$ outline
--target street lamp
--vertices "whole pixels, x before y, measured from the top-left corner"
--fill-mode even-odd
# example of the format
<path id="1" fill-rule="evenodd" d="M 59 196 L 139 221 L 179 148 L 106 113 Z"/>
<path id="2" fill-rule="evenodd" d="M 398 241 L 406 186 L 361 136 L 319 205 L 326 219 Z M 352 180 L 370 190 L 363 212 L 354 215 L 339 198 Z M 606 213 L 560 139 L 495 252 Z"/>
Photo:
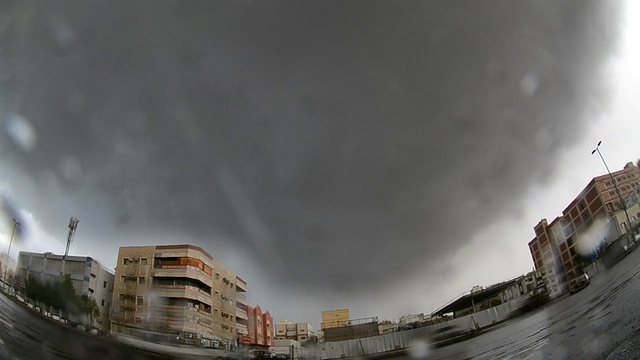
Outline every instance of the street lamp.
<path id="1" fill-rule="evenodd" d="M 3 282 L 6 286 L 6 279 L 8 268 L 8 264 L 10 257 L 10 252 L 13 238 L 16 228 L 21 225 L 15 218 L 12 218 L 14 224 L 11 235 L 10 240 L 7 256 L 5 263 L 5 269 L 3 277 Z"/>
<path id="2" fill-rule="evenodd" d="M 630 234 L 631 222 L 628 214 L 626 205 L 623 199 L 615 181 L 604 158 L 599 149 L 599 147 L 603 141 L 599 141 L 595 149 L 591 153 L 592 155 L 597 152 L 601 159 L 608 173 L 613 184 L 617 194 L 625 213 L 627 221 L 625 225 L 626 234 Z"/>

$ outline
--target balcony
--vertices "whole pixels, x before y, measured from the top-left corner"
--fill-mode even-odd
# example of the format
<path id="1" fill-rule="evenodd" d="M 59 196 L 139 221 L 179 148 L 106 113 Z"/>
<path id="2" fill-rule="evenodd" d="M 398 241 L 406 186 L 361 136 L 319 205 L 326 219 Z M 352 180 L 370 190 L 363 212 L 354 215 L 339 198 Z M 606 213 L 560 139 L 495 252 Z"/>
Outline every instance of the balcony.
<path id="1" fill-rule="evenodd" d="M 187 265 L 155 265 L 152 271 L 152 275 L 156 277 L 184 277 L 189 278 L 196 279 L 206 284 L 211 284 L 211 275 L 209 275 L 202 270 L 196 267 Z"/>
<path id="2" fill-rule="evenodd" d="M 195 307 L 188 306 L 166 305 L 155 305 L 151 307 L 152 316 L 162 317 L 166 316 L 179 317 L 190 317 L 196 314 L 199 316 L 210 319 L 211 313 L 199 309 Z"/>
<path id="3" fill-rule="evenodd" d="M 242 293 L 236 293 L 236 301 L 241 304 L 249 306 L 248 301 L 246 295 L 245 295 Z"/>
<path id="4" fill-rule="evenodd" d="M 236 290 L 239 292 L 247 292 L 248 290 L 247 284 L 244 280 L 237 276 L 236 277 L 236 282 L 235 280 L 236 286 Z"/>
<path id="5" fill-rule="evenodd" d="M 248 329 L 249 328 L 245 325 L 244 324 L 236 323 L 236 330 L 238 334 L 243 335 L 247 335 L 249 334 Z"/>
<path id="6" fill-rule="evenodd" d="M 236 308 L 236 317 L 241 319 L 248 320 L 248 315 L 246 311 L 242 309 L 238 308 Z"/>
<path id="7" fill-rule="evenodd" d="M 152 286 L 156 293 L 157 297 L 158 296 L 174 298 L 180 298 L 196 300 L 210 306 L 212 305 L 211 300 L 211 294 L 199 288 L 194 286 L 184 285 L 160 285 L 156 284 Z"/>

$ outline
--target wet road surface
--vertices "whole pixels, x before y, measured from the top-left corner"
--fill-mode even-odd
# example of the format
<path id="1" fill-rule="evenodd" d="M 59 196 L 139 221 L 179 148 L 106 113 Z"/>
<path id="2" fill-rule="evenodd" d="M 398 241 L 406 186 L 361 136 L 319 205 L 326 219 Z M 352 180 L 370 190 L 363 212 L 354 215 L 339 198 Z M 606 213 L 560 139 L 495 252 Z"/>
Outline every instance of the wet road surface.
<path id="1" fill-rule="evenodd" d="M 168 359 L 168 357 L 138 350 L 116 342 L 112 339 L 91 335 L 57 324 L 51 319 L 45 318 L 4 295 L 0 292 L 0 359 L 36 359 L 40 360 L 55 359 L 118 359 L 149 360 Z"/>
<path id="2" fill-rule="evenodd" d="M 576 294 L 561 298 L 544 308 L 493 328 L 477 337 L 445 347 L 428 349 L 419 355 L 428 359 L 640 359 L 640 249 L 636 249 L 610 269 L 602 270 L 591 280 L 591 284 Z M 410 355 L 403 358 L 415 358 Z"/>

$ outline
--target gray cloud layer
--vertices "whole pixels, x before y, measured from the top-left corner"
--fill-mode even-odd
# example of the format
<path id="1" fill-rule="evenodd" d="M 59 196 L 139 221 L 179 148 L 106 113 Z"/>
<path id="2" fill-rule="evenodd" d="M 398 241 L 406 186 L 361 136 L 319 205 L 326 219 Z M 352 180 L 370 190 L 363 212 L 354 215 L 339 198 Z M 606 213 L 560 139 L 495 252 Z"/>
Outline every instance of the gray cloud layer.
<path id="1" fill-rule="evenodd" d="M 125 234 L 172 232 L 184 235 L 175 242 L 199 241 L 214 249 L 223 242 L 250 256 L 266 274 L 298 289 L 332 289 L 347 295 L 380 288 L 404 273 L 441 271 L 448 257 L 479 229 L 499 217 L 517 214 L 522 194 L 532 182 L 544 181 L 553 169 L 553 157 L 578 138 L 589 116 L 606 93 L 601 71 L 617 38 L 618 3 L 585 1 L 276 2 L 89 2 L 87 3 L 5 3 L 0 22 L 0 110 L 5 125 L 12 114 L 20 114 L 34 127 L 38 140 L 33 150 L 11 145 L 5 133 L 1 150 L 5 160 L 22 169 L 37 185 L 17 195 L 21 206 L 36 214 L 47 228 L 60 228 L 60 217 L 79 216 L 83 233 L 124 243 L 136 243 Z M 20 179 L 12 179 L 15 189 L 20 189 Z"/>

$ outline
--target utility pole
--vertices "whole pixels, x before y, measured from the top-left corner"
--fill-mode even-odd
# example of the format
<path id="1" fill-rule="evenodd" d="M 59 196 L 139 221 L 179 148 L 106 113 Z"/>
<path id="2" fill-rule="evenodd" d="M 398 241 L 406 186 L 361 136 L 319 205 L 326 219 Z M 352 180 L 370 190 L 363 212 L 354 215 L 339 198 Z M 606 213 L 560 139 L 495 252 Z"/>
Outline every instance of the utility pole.
<path id="1" fill-rule="evenodd" d="M 625 225 L 625 229 L 628 237 L 630 235 L 631 225 L 630 217 L 629 217 L 627 209 L 626 204 L 623 199 L 620 191 L 616 183 L 615 179 L 614 179 L 606 162 L 599 149 L 599 147 L 603 141 L 599 141 L 595 149 L 591 153 L 592 155 L 597 152 L 601 159 L 603 163 L 614 186 L 615 190 L 617 194 L 622 207 L 625 213 L 627 221 Z"/>
<path id="2" fill-rule="evenodd" d="M 16 228 L 21 225 L 15 218 L 12 218 L 14 224 L 11 235 L 6 259 L 5 264 L 5 270 L 3 276 L 3 282 L 6 286 L 6 280 L 8 269 L 8 265 L 10 257 L 10 253 L 13 239 Z"/>

